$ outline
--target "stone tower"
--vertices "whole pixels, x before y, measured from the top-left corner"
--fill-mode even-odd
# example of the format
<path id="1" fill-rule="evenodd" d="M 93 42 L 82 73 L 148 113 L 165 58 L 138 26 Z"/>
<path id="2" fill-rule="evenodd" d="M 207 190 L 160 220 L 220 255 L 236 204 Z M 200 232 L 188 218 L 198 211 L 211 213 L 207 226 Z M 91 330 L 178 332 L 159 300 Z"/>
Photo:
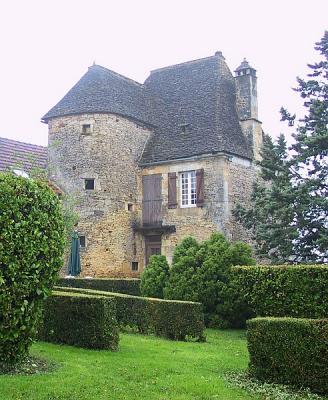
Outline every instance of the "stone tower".
<path id="1" fill-rule="evenodd" d="M 257 85 L 256 70 L 250 66 L 245 57 L 240 65 L 235 71 L 235 77 L 237 93 L 237 110 L 240 121 L 241 127 L 250 147 L 253 151 L 253 155 L 256 161 L 260 159 L 260 152 L 263 140 L 263 135 L 261 123 L 258 119 Z"/>
<path id="2" fill-rule="evenodd" d="M 131 262 L 143 262 L 140 258 L 141 250 L 131 227 L 136 219 L 138 195 L 137 183 L 138 161 L 151 131 L 150 125 L 144 122 L 143 109 L 142 85 L 95 64 L 68 93 L 43 119 L 49 126 L 49 145 L 48 154 L 49 176 L 69 196 L 69 200 L 79 215 L 78 231 L 80 235 L 81 251 L 81 259 L 84 275 L 114 276 L 129 276 L 131 272 Z"/>

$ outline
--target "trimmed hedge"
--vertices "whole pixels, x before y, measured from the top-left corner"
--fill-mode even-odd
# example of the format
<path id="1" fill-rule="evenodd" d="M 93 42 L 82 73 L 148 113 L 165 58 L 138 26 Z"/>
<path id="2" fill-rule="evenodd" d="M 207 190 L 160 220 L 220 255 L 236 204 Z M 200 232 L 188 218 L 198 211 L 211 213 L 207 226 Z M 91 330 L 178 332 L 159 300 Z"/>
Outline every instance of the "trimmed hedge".
<path id="1" fill-rule="evenodd" d="M 75 288 L 64 288 L 56 287 L 56 290 L 62 290 L 77 293 L 82 293 L 110 297 L 116 299 L 116 318 L 122 330 L 133 330 L 142 333 L 153 333 L 159 336 L 174 340 L 196 339 L 200 341 L 205 341 L 204 330 L 204 320 L 203 307 L 201 303 L 157 299 L 140 297 L 116 293 Z"/>
<path id="2" fill-rule="evenodd" d="M 232 270 L 235 284 L 244 295 L 246 301 L 256 316 L 288 317 L 307 318 L 328 318 L 328 266 L 322 265 L 316 265 L 308 266 L 296 265 L 294 266 L 259 266 L 233 267 Z"/>
<path id="3" fill-rule="evenodd" d="M 288 318 L 255 318 L 247 322 L 247 332 L 248 348 L 250 356 L 249 370 L 251 375 L 261 380 L 294 385 L 300 387 L 309 387 L 314 391 L 320 393 L 328 393 L 328 319 L 323 320 Z"/>
<path id="4" fill-rule="evenodd" d="M 140 279 L 131 278 L 126 279 L 110 278 L 94 278 L 90 279 L 80 278 L 60 278 L 56 284 L 61 287 L 70 287 L 77 288 L 90 289 L 104 291 L 127 294 L 138 296 L 140 295 Z"/>
<path id="5" fill-rule="evenodd" d="M 62 292 L 54 292 L 51 296 L 46 299 L 44 307 L 43 316 L 40 326 L 39 333 L 39 339 L 55 343 L 60 343 L 87 348 L 117 350 L 119 340 L 118 327 L 116 317 L 116 303 L 114 298 L 97 296 L 86 294 Z"/>
<path id="6" fill-rule="evenodd" d="M 18 363 L 27 357 L 29 348 L 34 339 L 43 301 L 47 296 L 57 277 L 58 270 L 62 267 L 64 250 L 65 226 L 60 201 L 46 183 L 37 180 L 14 176 L 13 174 L 0 172 L 0 367 L 4 365 L 5 369 Z"/>

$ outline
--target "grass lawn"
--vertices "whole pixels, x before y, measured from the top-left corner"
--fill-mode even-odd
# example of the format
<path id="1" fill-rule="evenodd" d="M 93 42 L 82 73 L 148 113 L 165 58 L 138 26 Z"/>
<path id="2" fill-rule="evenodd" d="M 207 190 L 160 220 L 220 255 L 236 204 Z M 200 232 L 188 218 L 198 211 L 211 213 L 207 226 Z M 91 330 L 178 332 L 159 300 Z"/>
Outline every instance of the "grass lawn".
<path id="1" fill-rule="evenodd" d="M 196 343 L 174 342 L 149 336 L 121 334 L 120 348 L 118 352 L 84 350 L 68 346 L 61 346 L 41 342 L 32 346 L 32 354 L 53 360 L 60 365 L 55 371 L 43 375 L 21 376 L 0 376 L 0 400 L 79 400 L 138 399 L 147 400 L 166 399 L 182 400 L 191 399 L 196 400 L 218 399 L 222 400 L 235 399 L 259 399 L 264 398 L 250 395 L 240 389 L 229 387 L 222 376 L 229 371 L 240 371 L 247 367 L 247 355 L 245 335 L 244 331 L 223 331 L 207 330 L 207 343 Z"/>

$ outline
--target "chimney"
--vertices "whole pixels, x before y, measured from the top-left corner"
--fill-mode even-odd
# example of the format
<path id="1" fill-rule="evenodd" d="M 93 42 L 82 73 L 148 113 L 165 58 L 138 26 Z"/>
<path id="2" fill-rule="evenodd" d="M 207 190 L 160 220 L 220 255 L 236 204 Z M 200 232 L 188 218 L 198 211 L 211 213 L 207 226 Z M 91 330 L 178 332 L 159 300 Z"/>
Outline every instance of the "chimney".
<path id="1" fill-rule="evenodd" d="M 250 65 L 245 58 L 240 65 L 235 71 L 235 77 L 237 96 L 237 111 L 243 132 L 249 144 L 253 151 L 254 160 L 260 160 L 260 155 L 263 139 L 263 135 L 261 123 L 258 119 L 257 83 L 256 70 L 252 67 Z"/>

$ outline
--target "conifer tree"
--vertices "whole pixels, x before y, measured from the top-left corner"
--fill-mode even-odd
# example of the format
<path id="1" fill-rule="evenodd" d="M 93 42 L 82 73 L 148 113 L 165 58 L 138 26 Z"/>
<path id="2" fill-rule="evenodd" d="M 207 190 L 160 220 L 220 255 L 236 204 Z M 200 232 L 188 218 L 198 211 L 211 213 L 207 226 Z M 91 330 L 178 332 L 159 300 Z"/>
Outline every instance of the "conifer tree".
<path id="1" fill-rule="evenodd" d="M 260 179 L 254 186 L 252 197 L 253 204 L 250 210 L 238 205 L 233 214 L 246 228 L 251 229 L 256 243 L 259 255 L 270 258 L 273 262 L 322 262 L 327 260 L 328 238 L 328 192 L 327 188 L 328 180 L 328 31 L 315 47 L 322 57 L 322 61 L 309 65 L 310 71 L 307 79 L 297 78 L 298 85 L 296 90 L 304 101 L 305 115 L 297 121 L 296 132 L 293 133 L 294 142 L 290 149 L 291 153 L 289 159 L 284 137 L 280 136 L 276 144 L 266 136 L 262 152 L 263 159 L 259 163 L 261 168 Z M 290 126 L 294 126 L 296 115 L 291 115 L 286 109 L 281 108 L 282 121 L 288 121 Z"/>

